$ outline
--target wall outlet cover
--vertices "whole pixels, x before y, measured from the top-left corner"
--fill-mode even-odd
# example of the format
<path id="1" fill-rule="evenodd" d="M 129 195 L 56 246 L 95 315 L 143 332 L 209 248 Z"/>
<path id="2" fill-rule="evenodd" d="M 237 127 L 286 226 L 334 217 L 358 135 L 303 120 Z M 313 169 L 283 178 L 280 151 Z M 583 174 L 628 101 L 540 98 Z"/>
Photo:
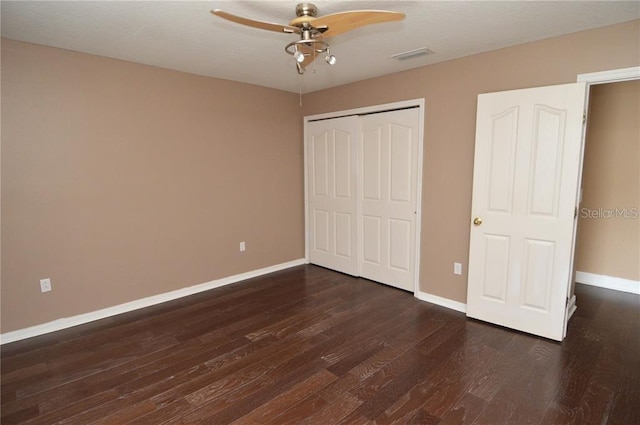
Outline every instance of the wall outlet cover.
<path id="1" fill-rule="evenodd" d="M 40 284 L 41 292 L 48 292 L 52 291 L 51 281 L 49 278 L 45 278 L 40 280 Z"/>

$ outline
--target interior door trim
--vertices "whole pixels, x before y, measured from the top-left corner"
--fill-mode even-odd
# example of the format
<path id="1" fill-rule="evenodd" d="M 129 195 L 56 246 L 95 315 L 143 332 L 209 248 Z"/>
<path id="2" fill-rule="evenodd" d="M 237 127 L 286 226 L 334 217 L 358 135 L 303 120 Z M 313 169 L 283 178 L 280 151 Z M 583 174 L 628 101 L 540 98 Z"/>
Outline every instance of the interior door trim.
<path id="1" fill-rule="evenodd" d="M 580 74 L 577 75 L 576 82 L 581 82 L 586 83 L 586 92 L 584 110 L 584 116 L 586 125 L 583 128 L 580 157 L 578 190 L 581 191 L 582 187 L 582 183 L 586 134 L 589 121 L 588 113 L 589 109 L 590 94 L 591 86 L 595 85 L 620 82 L 640 79 L 640 66 L 635 67 L 623 68 L 590 73 Z M 576 272 L 575 267 L 575 254 L 577 239 L 577 230 L 578 220 L 575 220 L 573 232 L 572 250 L 570 264 L 572 282 L 568 285 L 566 297 L 567 301 L 567 306 L 565 314 L 565 323 L 564 336 L 566 336 L 568 322 L 577 309 L 575 293 L 571 294 L 574 290 L 575 276 Z M 576 211 L 580 208 L 581 197 L 579 193 L 577 198 Z"/>
<path id="2" fill-rule="evenodd" d="M 588 85 L 609 83 L 640 79 L 640 67 L 628 67 L 630 68 L 617 69 L 598 72 L 582 74 L 577 75 L 577 82 L 584 82 Z"/>

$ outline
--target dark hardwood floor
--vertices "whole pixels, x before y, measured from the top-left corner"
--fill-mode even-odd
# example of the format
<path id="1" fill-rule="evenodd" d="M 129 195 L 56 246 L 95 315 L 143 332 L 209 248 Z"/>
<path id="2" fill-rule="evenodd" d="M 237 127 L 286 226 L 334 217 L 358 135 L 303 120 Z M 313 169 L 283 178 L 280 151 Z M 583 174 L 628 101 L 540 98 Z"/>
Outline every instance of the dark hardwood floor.
<path id="1" fill-rule="evenodd" d="M 160 305 L 35 338 L 4 345 L 1 349 L 1 424 L 369 424 L 640 424 L 640 296 L 577 285 L 578 309 L 571 321 L 568 337 L 562 344 L 470 320 L 460 313 L 419 301 L 408 293 L 313 266 L 302 266 Z"/>

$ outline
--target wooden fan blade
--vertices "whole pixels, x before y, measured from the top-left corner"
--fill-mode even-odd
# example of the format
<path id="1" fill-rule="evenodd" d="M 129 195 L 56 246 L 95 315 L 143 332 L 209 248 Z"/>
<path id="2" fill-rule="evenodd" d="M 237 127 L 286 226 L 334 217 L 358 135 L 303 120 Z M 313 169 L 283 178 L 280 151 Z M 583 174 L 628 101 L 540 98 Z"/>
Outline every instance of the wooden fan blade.
<path id="1" fill-rule="evenodd" d="M 272 23 L 254 20 L 234 15 L 223 11 L 218 9 L 215 9 L 210 12 L 216 15 L 227 20 L 240 24 L 260 29 L 284 33 L 295 33 L 299 34 L 301 32 L 299 28 L 294 27 L 286 25 Z"/>
<path id="2" fill-rule="evenodd" d="M 379 23 L 404 20 L 405 16 L 404 13 L 388 11 L 364 10 L 359 11 L 353 11 L 341 12 L 316 18 L 311 24 L 316 28 L 325 26 L 329 29 L 322 33 L 324 37 L 330 37 L 364 26 Z"/>

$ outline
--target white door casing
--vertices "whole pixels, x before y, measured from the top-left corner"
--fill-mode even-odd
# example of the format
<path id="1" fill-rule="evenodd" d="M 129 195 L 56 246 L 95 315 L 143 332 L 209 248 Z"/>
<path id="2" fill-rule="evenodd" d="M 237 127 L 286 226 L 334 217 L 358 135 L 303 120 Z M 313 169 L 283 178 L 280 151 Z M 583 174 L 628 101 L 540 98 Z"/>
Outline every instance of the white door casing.
<path id="1" fill-rule="evenodd" d="M 356 164 L 358 117 L 352 116 L 319 121 L 309 122 L 307 126 L 308 154 L 308 215 L 309 236 L 308 253 L 310 262 L 352 275 L 358 275 L 357 231 Z"/>
<path id="2" fill-rule="evenodd" d="M 478 102 L 472 208 L 472 220 L 479 217 L 483 222 L 478 225 L 471 224 L 467 316 L 556 340 L 563 340 L 567 289 L 570 282 L 573 236 L 580 172 L 583 119 L 586 91 L 584 83 L 562 85 L 479 95 Z"/>
<path id="3" fill-rule="evenodd" d="M 358 189 L 360 204 L 359 227 L 360 276 L 413 292 L 414 288 L 416 232 L 418 157 L 418 144 L 419 108 L 408 109 L 361 116 L 361 129 L 358 148 L 359 160 Z"/>

